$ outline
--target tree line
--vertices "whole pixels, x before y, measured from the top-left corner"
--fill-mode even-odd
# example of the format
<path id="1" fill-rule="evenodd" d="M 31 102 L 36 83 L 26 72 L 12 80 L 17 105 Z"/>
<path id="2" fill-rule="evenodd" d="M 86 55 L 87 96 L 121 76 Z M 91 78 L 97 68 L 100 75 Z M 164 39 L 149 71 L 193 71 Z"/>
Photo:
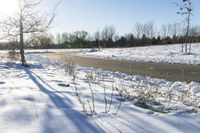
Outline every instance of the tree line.
<path id="1" fill-rule="evenodd" d="M 111 26 L 105 26 L 102 30 L 98 30 L 92 34 L 86 31 L 78 31 L 71 33 L 58 33 L 55 37 L 51 34 L 45 33 L 41 35 L 36 37 L 31 35 L 26 39 L 24 47 L 28 49 L 34 48 L 32 49 L 38 49 L 61 48 L 110 48 L 127 47 L 148 46 L 153 45 L 157 45 L 174 44 L 181 43 L 181 44 L 185 43 L 185 39 L 186 29 L 182 27 L 178 23 L 170 24 L 164 24 L 158 29 L 153 22 L 148 22 L 143 24 L 141 23 L 136 23 L 133 29 L 133 32 L 122 36 L 119 36 L 114 26 L 110 25 Z M 189 35 L 189 43 L 200 43 L 200 26 L 194 26 L 190 28 Z M 8 43 L 1 43 L 1 49 L 6 49 L 10 48 L 14 44 L 15 40 L 13 40 Z M 15 42 L 15 49 L 18 45 Z"/>
<path id="2" fill-rule="evenodd" d="M 156 27 L 153 22 L 148 22 L 143 24 L 139 23 L 135 24 L 134 28 L 132 33 L 127 34 L 123 36 L 119 36 L 113 26 L 106 26 L 102 31 L 98 30 L 95 33 L 91 34 L 85 31 L 79 31 L 72 33 L 66 33 L 58 34 L 56 38 L 57 43 L 63 48 L 80 48 L 101 47 L 105 48 L 118 47 L 130 47 L 139 46 L 158 45 L 173 44 L 180 43 L 184 43 L 185 39 L 186 29 L 181 27 L 180 24 L 176 23 L 172 24 L 163 24 L 160 29 L 156 28 Z M 200 42 L 200 26 L 193 26 L 190 30 L 189 35 L 190 41 L 191 43 L 195 43 Z"/>

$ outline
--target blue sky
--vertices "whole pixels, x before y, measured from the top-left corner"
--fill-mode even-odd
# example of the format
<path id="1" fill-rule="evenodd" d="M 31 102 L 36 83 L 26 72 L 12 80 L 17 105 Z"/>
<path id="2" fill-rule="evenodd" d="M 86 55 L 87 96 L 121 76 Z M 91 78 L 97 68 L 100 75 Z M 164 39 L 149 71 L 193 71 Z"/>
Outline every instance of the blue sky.
<path id="1" fill-rule="evenodd" d="M 55 21 L 56 27 L 50 31 L 54 33 L 71 32 L 79 30 L 85 30 L 90 32 L 94 32 L 98 29 L 102 29 L 107 25 L 113 25 L 116 29 L 119 34 L 123 34 L 132 32 L 135 23 L 139 22 L 144 23 L 149 21 L 153 21 L 158 26 L 165 23 L 183 22 L 184 17 L 176 14 L 176 12 L 179 9 L 172 3 L 182 0 L 63 0 L 61 4 L 59 5 L 58 14 Z M 193 24 L 200 24 L 200 10 L 198 6 L 200 5 L 200 0 L 193 0 L 193 5 L 195 10 L 192 18 L 193 20 Z M 44 8 L 48 8 L 53 7 L 58 0 L 46 0 Z"/>

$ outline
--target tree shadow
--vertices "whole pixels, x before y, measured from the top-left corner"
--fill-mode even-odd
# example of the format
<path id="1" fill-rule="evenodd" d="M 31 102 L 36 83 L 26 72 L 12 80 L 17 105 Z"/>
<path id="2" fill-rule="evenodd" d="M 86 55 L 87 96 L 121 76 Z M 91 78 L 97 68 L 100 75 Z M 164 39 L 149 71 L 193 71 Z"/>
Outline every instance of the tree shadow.
<path id="1" fill-rule="evenodd" d="M 28 68 L 25 69 L 24 69 L 27 74 L 34 83 L 38 86 L 40 90 L 49 96 L 49 97 L 52 101 L 56 108 L 57 108 L 62 111 L 66 118 L 68 118 L 73 123 L 81 133 L 85 132 L 92 133 L 100 133 L 104 132 L 102 128 L 101 130 L 100 127 L 99 128 L 97 124 L 96 126 L 92 125 L 88 120 L 90 118 L 81 113 L 73 109 L 72 106 L 65 102 L 64 103 L 63 99 L 53 91 L 56 90 L 49 85 L 37 75 L 34 73 Z M 48 131 L 47 127 L 46 129 L 45 127 L 44 131 Z M 48 87 L 44 87 L 43 83 L 44 84 L 46 84 L 44 85 Z M 68 98 L 67 101 L 68 99 L 70 103 L 70 101 Z M 70 111 L 67 110 L 71 109 L 70 110 Z"/>
<path id="2" fill-rule="evenodd" d="M 5 84 L 5 82 L 0 81 L 0 85 Z"/>
<path id="3" fill-rule="evenodd" d="M 0 68 L 13 69 L 13 68 L 16 69 L 20 70 L 24 70 L 25 67 L 20 64 L 22 63 L 12 62 L 8 62 L 10 61 L 6 62 L 0 62 Z M 43 65 L 38 63 L 33 63 L 35 64 L 27 64 L 30 65 L 29 68 L 34 69 L 44 69 L 44 66 Z"/>

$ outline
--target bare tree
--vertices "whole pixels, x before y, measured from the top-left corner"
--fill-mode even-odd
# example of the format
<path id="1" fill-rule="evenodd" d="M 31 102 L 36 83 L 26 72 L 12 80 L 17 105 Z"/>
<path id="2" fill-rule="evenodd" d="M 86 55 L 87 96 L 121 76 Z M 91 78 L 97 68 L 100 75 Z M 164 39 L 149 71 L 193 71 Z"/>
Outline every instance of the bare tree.
<path id="1" fill-rule="evenodd" d="M 58 32 L 56 36 L 56 41 L 58 45 L 60 45 L 62 41 L 61 36 L 60 32 L 59 34 Z"/>
<path id="2" fill-rule="evenodd" d="M 70 33 L 69 34 L 69 42 L 75 42 L 76 40 L 76 36 L 74 34 Z"/>
<path id="3" fill-rule="evenodd" d="M 94 38 L 97 44 L 98 49 L 100 52 L 101 48 L 100 42 L 101 38 L 101 34 L 99 30 L 97 30 L 94 34 Z"/>
<path id="4" fill-rule="evenodd" d="M 173 23 L 171 29 L 171 35 L 174 36 L 180 36 L 181 32 L 179 31 L 181 31 L 181 27 L 179 23 Z"/>
<path id="5" fill-rule="evenodd" d="M 62 33 L 61 39 L 61 43 L 70 42 L 70 38 L 69 40 L 70 34 L 65 32 L 66 33 Z"/>
<path id="6" fill-rule="evenodd" d="M 108 43 L 107 46 L 110 47 L 112 42 L 113 42 L 114 37 L 116 33 L 115 27 L 111 25 L 112 26 L 105 26 L 105 27 L 102 32 L 102 36 L 101 34 L 102 40 L 105 42 L 103 43 Z"/>
<path id="7" fill-rule="evenodd" d="M 200 26 L 194 26 L 190 28 L 190 33 L 188 34 L 192 37 L 193 37 L 196 37 L 200 35 Z M 193 39 L 193 38 L 192 39 L 192 42 L 196 41 L 194 40 Z"/>
<path id="8" fill-rule="evenodd" d="M 114 35 L 115 35 L 115 31 L 116 31 L 114 27 L 112 26 L 107 26 L 103 29 L 102 34 L 102 38 L 104 38 L 106 40 L 113 39 Z"/>
<path id="9" fill-rule="evenodd" d="M 80 31 L 80 33 L 79 38 L 81 39 L 81 43 L 85 49 L 86 46 L 86 41 L 88 34 L 88 32 L 86 31 Z"/>
<path id="10" fill-rule="evenodd" d="M 54 42 L 53 39 L 53 35 L 49 34 L 44 34 L 40 36 L 39 39 L 39 44 L 40 44 L 42 48 L 51 48 Z"/>
<path id="11" fill-rule="evenodd" d="M 52 34 L 44 33 L 42 34 L 38 35 L 40 36 L 35 36 L 31 34 L 31 35 L 26 38 L 26 47 L 29 48 L 51 48 L 49 47 L 53 46 L 54 42 L 54 36 Z"/>
<path id="12" fill-rule="evenodd" d="M 172 34 L 171 36 L 172 30 L 172 25 L 170 24 L 164 24 L 161 26 L 160 33 L 163 38 L 170 37 L 174 36 Z"/>
<path id="13" fill-rule="evenodd" d="M 84 41 L 85 41 L 88 34 L 88 32 L 86 31 L 80 31 L 79 36 L 79 38 L 83 40 Z"/>
<path id="14" fill-rule="evenodd" d="M 187 24 L 186 28 L 185 41 L 185 52 L 187 55 L 188 51 L 189 36 L 191 21 L 191 17 L 193 9 L 192 5 L 192 1 L 190 0 L 180 0 L 182 1 L 180 5 L 179 3 L 175 4 L 179 7 L 179 12 L 178 10 L 177 14 L 184 15 L 186 16 L 186 20 Z M 191 49 L 191 45 L 190 43 L 190 47 Z"/>
<path id="15" fill-rule="evenodd" d="M 86 42 L 86 38 L 88 34 L 88 32 L 86 31 L 77 31 L 73 33 L 76 39 L 75 40 L 76 45 L 79 45 L 80 47 L 84 47 L 85 49 L 86 45 L 85 47 Z"/>
<path id="16" fill-rule="evenodd" d="M 155 36 L 155 32 L 156 28 L 155 27 L 154 22 L 150 21 L 152 22 L 148 22 L 144 24 L 144 26 L 143 31 L 145 35 L 149 38 L 153 38 Z"/>
<path id="17" fill-rule="evenodd" d="M 193 43 L 197 42 L 198 39 L 197 39 L 200 34 L 200 27 L 198 26 L 195 26 L 191 27 L 189 32 L 189 36 L 191 40 L 189 47 L 189 53 L 191 53 L 191 43 Z M 195 39 L 196 39 L 196 40 L 195 41 Z"/>
<path id="18" fill-rule="evenodd" d="M 137 38 L 141 38 L 144 34 L 147 38 L 153 38 L 154 37 L 156 32 L 156 28 L 154 24 L 154 22 L 150 21 L 152 22 L 148 22 L 144 24 L 138 23 L 135 24 L 134 32 Z"/>
<path id="19" fill-rule="evenodd" d="M 47 14 L 43 15 L 40 14 L 38 8 L 38 7 L 41 3 L 41 0 L 18 0 L 17 7 L 18 10 L 14 16 L 10 16 L 3 20 L 2 20 L 0 24 L 2 28 L 2 30 L 4 34 L 4 38 L 9 38 L 14 36 L 16 37 L 18 36 L 20 40 L 20 50 L 21 60 L 22 66 L 27 66 L 24 54 L 24 42 L 25 34 L 34 34 L 38 35 L 38 34 L 46 32 L 50 27 L 56 15 L 56 9 L 58 5 L 60 2 L 56 5 L 54 9 Z"/>
<path id="20" fill-rule="evenodd" d="M 136 36 L 138 39 L 142 37 L 143 33 L 143 27 L 141 23 L 136 23 L 134 27 L 134 30 L 133 31 Z"/>

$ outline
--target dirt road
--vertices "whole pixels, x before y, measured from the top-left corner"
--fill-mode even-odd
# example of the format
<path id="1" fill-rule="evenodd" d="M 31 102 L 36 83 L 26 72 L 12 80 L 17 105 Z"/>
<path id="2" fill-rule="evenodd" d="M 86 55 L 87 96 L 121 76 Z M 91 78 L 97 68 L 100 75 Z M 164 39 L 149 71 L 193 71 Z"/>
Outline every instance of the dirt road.
<path id="1" fill-rule="evenodd" d="M 120 71 L 128 74 L 139 75 L 143 75 L 153 77 L 153 78 L 166 79 L 170 81 L 184 81 L 188 82 L 193 81 L 200 81 L 200 66 L 198 65 L 186 65 L 176 64 L 158 63 L 154 63 L 150 62 L 146 63 L 144 62 L 124 61 L 114 60 L 108 59 L 104 59 L 87 57 L 83 57 L 71 55 L 68 53 L 47 53 L 49 54 L 44 54 L 42 55 L 51 59 L 58 60 L 64 62 L 69 62 L 80 65 L 88 67 L 103 68 L 101 69 L 112 71 Z"/>

